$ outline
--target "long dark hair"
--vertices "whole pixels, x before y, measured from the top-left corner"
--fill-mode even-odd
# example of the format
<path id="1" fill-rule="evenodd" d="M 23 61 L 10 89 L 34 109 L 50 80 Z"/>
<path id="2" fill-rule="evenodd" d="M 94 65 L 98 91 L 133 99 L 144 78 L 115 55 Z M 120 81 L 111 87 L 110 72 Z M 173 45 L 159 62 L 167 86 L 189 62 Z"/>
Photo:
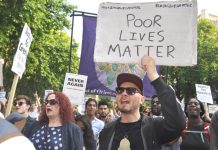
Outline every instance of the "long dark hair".
<path id="1" fill-rule="evenodd" d="M 201 119 L 202 117 L 205 113 L 205 111 L 203 103 L 200 101 L 195 97 L 190 97 L 186 103 L 185 104 L 184 111 L 187 117 L 188 117 L 188 113 L 185 111 L 187 111 L 187 107 L 188 103 L 191 99 L 194 99 L 199 102 L 200 108 L 201 110 L 200 115 Z"/>
<path id="2" fill-rule="evenodd" d="M 94 138 L 94 134 L 92 128 L 92 126 L 90 122 L 87 117 L 82 115 L 79 115 L 75 117 L 75 121 L 78 122 L 80 121 L 84 125 L 85 129 L 82 129 L 83 133 L 84 145 L 86 148 L 91 150 L 91 149 L 93 150 L 95 147 L 96 142 Z"/>

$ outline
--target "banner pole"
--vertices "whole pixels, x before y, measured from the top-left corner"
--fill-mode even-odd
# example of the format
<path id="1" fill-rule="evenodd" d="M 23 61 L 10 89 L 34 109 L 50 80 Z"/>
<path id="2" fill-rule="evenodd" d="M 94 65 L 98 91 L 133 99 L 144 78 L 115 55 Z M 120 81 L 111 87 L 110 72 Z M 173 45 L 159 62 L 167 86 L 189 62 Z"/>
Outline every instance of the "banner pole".
<path id="1" fill-rule="evenodd" d="M 71 69 L 72 59 L 72 50 L 74 45 L 73 40 L 73 36 L 74 32 L 73 34 L 74 26 L 74 16 L 91 16 L 95 17 L 98 15 L 94 13 L 85 12 L 81 11 L 78 11 L 74 10 L 70 17 L 72 17 L 71 24 L 71 33 L 70 48 L 70 52 L 69 56 L 70 54 L 69 62 L 70 60 L 68 68 L 68 73 L 71 73 Z"/>
<path id="2" fill-rule="evenodd" d="M 12 87 L 10 93 L 8 102 L 5 116 L 6 117 L 10 114 L 12 107 L 14 97 L 17 85 L 19 77 L 17 74 L 14 74 L 14 77 Z"/>

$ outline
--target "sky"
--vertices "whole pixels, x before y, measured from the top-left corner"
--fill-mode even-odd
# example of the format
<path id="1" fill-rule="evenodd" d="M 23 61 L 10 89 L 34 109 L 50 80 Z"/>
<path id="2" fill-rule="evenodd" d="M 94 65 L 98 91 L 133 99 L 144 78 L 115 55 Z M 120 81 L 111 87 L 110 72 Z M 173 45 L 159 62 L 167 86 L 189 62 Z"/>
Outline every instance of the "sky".
<path id="1" fill-rule="evenodd" d="M 77 8 L 76 10 L 81 11 L 92 13 L 96 13 L 97 15 L 99 4 L 103 2 L 109 2 L 124 3 L 143 2 L 152 2 L 163 1 L 167 1 L 165 0 L 68 0 L 70 3 L 78 7 Z M 200 13 L 202 9 L 206 9 L 206 12 L 212 13 L 213 14 L 218 15 L 218 0 L 197 0 L 198 6 L 198 14 Z M 81 49 L 82 33 L 82 17 L 74 17 L 74 24 L 73 37 L 79 45 L 79 51 Z M 80 55 L 80 51 L 78 53 L 78 55 Z"/>

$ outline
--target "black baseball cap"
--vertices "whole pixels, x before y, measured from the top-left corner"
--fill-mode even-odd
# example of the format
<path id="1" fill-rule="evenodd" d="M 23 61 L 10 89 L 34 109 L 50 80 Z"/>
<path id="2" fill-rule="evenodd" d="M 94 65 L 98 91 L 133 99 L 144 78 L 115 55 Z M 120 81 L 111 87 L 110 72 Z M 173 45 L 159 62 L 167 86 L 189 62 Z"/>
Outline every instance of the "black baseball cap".
<path id="1" fill-rule="evenodd" d="M 143 83 L 141 78 L 136 75 L 128 73 L 122 73 L 118 75 L 117 78 L 117 85 L 119 88 L 121 84 L 125 82 L 129 82 L 135 84 L 137 86 L 141 93 L 143 93 Z"/>

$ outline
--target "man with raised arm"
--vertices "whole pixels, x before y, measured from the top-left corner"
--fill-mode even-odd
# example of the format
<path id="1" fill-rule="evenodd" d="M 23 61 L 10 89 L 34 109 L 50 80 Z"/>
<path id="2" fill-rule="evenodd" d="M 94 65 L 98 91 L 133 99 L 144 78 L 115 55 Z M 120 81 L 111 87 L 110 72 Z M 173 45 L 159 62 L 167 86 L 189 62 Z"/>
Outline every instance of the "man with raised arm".
<path id="1" fill-rule="evenodd" d="M 146 55 L 142 57 L 141 62 L 142 67 L 146 72 L 149 79 L 156 90 L 158 98 L 161 104 L 161 109 L 163 118 L 158 117 L 158 118 L 145 117 L 139 113 L 139 109 L 140 105 L 144 102 L 145 97 L 143 95 L 143 83 L 141 79 L 137 76 L 133 74 L 125 73 L 119 74 L 117 78 L 116 99 L 119 111 L 121 112 L 121 117 L 116 121 L 106 125 L 100 134 L 99 141 L 99 150 L 131 150 L 161 150 L 161 145 L 169 142 L 177 138 L 185 127 L 185 119 L 183 111 L 179 103 L 176 99 L 174 91 L 163 80 L 157 73 L 156 67 L 154 59 Z"/>

